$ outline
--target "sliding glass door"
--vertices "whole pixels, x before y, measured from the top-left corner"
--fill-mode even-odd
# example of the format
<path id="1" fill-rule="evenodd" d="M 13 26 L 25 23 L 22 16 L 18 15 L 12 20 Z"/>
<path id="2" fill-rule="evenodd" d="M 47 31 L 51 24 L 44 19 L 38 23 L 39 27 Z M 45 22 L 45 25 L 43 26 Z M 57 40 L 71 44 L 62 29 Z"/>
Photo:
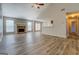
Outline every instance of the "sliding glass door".
<path id="1" fill-rule="evenodd" d="M 10 33 L 14 32 L 14 20 L 6 20 L 6 33 Z"/>

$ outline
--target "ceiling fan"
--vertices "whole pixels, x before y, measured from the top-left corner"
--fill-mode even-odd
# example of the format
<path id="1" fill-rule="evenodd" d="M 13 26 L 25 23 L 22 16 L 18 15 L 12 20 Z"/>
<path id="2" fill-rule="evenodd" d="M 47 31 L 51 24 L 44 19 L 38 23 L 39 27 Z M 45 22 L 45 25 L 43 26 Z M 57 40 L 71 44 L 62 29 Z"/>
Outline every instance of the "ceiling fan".
<path id="1" fill-rule="evenodd" d="M 46 4 L 43 3 L 35 3 L 31 6 L 39 9 Z"/>

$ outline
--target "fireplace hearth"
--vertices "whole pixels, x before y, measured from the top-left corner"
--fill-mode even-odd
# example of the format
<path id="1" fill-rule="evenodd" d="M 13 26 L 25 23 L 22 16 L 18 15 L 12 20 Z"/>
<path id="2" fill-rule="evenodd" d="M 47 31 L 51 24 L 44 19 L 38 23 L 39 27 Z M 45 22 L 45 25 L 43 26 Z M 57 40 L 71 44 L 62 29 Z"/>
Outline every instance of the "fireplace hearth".
<path id="1" fill-rule="evenodd" d="M 18 32 L 25 32 L 24 29 L 19 29 Z"/>
<path id="2" fill-rule="evenodd" d="M 18 25 L 17 28 L 17 33 L 25 33 L 26 32 L 25 29 L 26 27 L 23 25 Z"/>

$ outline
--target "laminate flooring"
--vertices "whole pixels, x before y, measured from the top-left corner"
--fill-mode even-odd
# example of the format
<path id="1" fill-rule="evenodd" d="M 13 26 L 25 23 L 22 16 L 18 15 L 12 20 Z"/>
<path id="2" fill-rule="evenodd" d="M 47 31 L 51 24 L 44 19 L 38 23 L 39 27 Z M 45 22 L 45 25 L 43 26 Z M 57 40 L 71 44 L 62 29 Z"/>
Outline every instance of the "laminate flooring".
<path id="1" fill-rule="evenodd" d="M 39 32 L 27 32 L 29 33 L 21 34 L 9 34 L 4 36 L 2 42 L 0 44 L 0 53 L 6 55 L 78 55 L 79 53 L 79 38 L 63 38 L 52 36 L 42 34 Z"/>

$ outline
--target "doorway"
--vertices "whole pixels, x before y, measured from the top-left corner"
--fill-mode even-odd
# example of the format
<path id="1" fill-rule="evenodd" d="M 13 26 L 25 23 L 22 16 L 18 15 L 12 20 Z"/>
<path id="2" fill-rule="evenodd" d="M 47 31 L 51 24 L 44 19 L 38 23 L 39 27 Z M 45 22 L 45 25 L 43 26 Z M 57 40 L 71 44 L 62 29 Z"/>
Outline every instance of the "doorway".
<path id="1" fill-rule="evenodd" d="M 72 22 L 71 23 L 71 33 L 75 33 L 76 31 L 76 22 L 74 21 Z"/>
<path id="2" fill-rule="evenodd" d="M 75 13 L 73 13 L 69 14 L 71 13 L 67 14 L 67 34 L 68 38 L 70 36 L 77 36 L 78 34 L 78 32 L 79 28 L 78 30 L 79 23 L 77 22 L 79 22 L 78 18 L 79 20 L 79 15 Z"/>

